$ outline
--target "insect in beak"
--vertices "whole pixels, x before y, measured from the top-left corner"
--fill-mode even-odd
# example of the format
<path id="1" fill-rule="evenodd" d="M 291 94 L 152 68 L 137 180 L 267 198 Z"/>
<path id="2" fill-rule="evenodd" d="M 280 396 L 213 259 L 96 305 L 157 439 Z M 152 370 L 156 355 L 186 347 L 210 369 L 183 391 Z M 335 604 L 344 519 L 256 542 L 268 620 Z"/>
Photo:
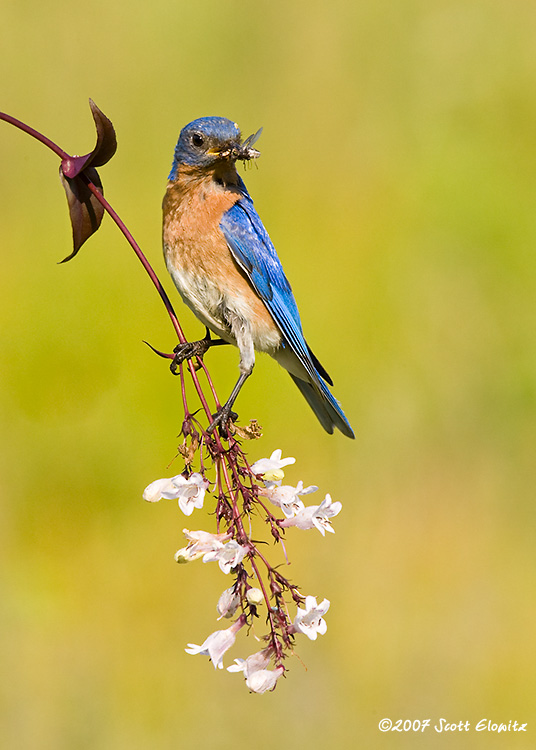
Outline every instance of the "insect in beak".
<path id="1" fill-rule="evenodd" d="M 216 148 L 211 149 L 206 153 L 223 158 L 227 158 L 233 160 L 241 160 L 246 161 L 258 158 L 261 154 L 258 150 L 253 148 L 253 144 L 258 140 L 262 132 L 262 127 L 256 133 L 251 135 L 242 143 L 234 143 L 224 150 L 220 150 Z"/>
<path id="2" fill-rule="evenodd" d="M 247 160 L 258 158 L 260 156 L 260 152 L 256 149 L 253 148 L 253 146 L 259 138 L 261 136 L 263 128 L 261 127 L 257 132 L 251 135 L 241 144 L 240 148 L 241 154 L 238 158 L 240 159 Z"/>

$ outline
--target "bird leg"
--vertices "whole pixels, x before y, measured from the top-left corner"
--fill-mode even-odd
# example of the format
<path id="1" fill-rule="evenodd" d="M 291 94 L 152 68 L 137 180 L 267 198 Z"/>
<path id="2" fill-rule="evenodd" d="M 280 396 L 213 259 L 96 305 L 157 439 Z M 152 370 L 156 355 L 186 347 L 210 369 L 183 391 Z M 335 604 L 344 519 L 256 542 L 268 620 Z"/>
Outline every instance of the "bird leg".
<path id="1" fill-rule="evenodd" d="M 236 412 L 232 411 L 232 407 L 242 387 L 247 379 L 251 374 L 253 370 L 253 365 L 249 370 L 242 373 L 234 387 L 227 401 L 218 411 L 214 416 L 214 418 L 207 431 L 210 433 L 218 426 L 221 437 L 226 437 L 225 433 L 228 425 L 229 421 L 235 421 L 239 415 Z"/>
<path id="2" fill-rule="evenodd" d="M 170 365 L 170 369 L 173 374 L 177 374 L 177 368 L 183 361 L 188 360 L 194 357 L 198 357 L 202 358 L 209 348 L 214 346 L 225 345 L 230 343 L 222 339 L 211 339 L 210 331 L 207 327 L 205 337 L 200 340 L 192 342 L 187 342 L 179 344 L 173 349 L 174 355 L 173 359 Z"/>
<path id="3" fill-rule="evenodd" d="M 220 437 L 226 438 L 228 421 L 235 421 L 238 415 L 231 410 L 243 385 L 252 372 L 255 364 L 255 355 L 253 339 L 249 325 L 242 316 L 234 311 L 227 309 L 226 313 L 228 322 L 240 352 L 240 375 L 227 401 L 218 411 L 208 429 L 209 434 L 218 426 Z"/>

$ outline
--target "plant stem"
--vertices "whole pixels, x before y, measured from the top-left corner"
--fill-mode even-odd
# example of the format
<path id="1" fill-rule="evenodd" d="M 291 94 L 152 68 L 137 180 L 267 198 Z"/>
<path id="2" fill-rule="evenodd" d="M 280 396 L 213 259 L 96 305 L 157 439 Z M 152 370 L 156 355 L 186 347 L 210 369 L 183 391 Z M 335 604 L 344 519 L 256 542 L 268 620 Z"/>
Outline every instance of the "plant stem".
<path id="1" fill-rule="evenodd" d="M 21 121 L 6 113 L 0 112 L 0 119 L 9 123 L 31 136 L 45 145 L 60 157 L 62 160 L 70 158 L 70 155 L 61 149 L 58 145 L 38 131 Z"/>

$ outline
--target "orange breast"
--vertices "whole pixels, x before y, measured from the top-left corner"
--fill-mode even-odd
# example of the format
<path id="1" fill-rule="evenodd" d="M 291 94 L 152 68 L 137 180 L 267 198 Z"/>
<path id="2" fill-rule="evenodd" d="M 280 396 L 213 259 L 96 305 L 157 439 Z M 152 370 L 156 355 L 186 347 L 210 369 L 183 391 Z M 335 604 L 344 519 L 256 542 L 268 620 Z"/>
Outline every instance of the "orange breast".
<path id="1" fill-rule="evenodd" d="M 223 308 L 229 309 L 249 323 L 256 350 L 273 352 L 279 346 L 280 334 L 268 310 L 253 288 L 247 277 L 235 261 L 219 226 L 222 216 L 240 197 L 240 193 L 231 186 L 223 187 L 209 177 L 195 179 L 191 177 L 169 184 L 163 202 L 164 219 L 163 232 L 164 251 L 168 268 L 184 300 L 197 316 L 217 334 L 233 340 L 228 323 L 222 313 Z"/>

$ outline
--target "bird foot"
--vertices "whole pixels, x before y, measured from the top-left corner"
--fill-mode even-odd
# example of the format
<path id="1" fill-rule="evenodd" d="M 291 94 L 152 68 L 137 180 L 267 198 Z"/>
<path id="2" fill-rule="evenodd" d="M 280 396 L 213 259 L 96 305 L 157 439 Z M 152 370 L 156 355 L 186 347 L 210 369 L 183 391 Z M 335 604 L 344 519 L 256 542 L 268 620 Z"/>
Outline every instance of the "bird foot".
<path id="1" fill-rule="evenodd" d="M 213 420 L 207 430 L 208 434 L 212 432 L 218 427 L 220 437 L 224 438 L 228 438 L 228 424 L 231 422 L 235 422 L 238 417 L 236 412 L 232 411 L 231 406 L 225 405 L 213 416 Z"/>
<path id="2" fill-rule="evenodd" d="M 174 355 L 173 359 L 170 365 L 170 369 L 173 374 L 177 374 L 177 368 L 183 361 L 188 360 L 194 357 L 202 357 L 207 352 L 211 345 L 211 340 L 206 338 L 198 341 L 182 343 L 178 345 L 173 349 Z"/>

